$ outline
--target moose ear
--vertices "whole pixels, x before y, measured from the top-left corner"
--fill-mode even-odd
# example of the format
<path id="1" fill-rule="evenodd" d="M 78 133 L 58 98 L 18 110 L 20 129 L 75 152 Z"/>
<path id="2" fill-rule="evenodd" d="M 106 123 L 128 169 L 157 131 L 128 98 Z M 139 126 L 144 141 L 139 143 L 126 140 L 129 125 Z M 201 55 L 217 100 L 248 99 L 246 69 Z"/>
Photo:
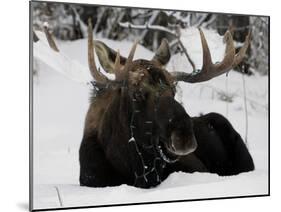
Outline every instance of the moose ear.
<path id="1" fill-rule="evenodd" d="M 154 56 L 152 60 L 153 61 L 157 62 L 160 65 L 164 66 L 169 62 L 170 58 L 170 52 L 169 45 L 167 39 L 163 38 L 165 39 L 162 39 L 161 43 Z"/>
<path id="2" fill-rule="evenodd" d="M 95 41 L 95 47 L 96 53 L 99 59 L 101 65 L 104 70 L 109 73 L 114 73 L 115 61 L 115 57 L 116 59 L 117 52 L 107 46 L 107 45 L 100 41 Z M 120 55 L 120 65 L 123 66 L 124 66 L 126 62 L 126 58 Z"/>

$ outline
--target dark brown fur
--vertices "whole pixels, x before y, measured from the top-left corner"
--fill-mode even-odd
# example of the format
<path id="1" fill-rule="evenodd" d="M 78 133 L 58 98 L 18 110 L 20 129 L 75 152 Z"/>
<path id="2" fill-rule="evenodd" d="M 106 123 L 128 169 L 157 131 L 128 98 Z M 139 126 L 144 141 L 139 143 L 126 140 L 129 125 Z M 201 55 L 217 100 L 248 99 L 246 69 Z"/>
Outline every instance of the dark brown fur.
<path id="1" fill-rule="evenodd" d="M 161 49 L 157 51 L 158 56 L 164 54 L 165 61 L 157 60 L 156 56 L 152 61 L 144 60 L 133 61 L 128 67 L 128 78 L 114 84 L 104 85 L 95 89 L 86 118 L 83 138 L 79 152 L 80 168 L 80 185 L 98 187 L 126 184 L 144 188 L 148 188 L 158 185 L 173 171 L 183 171 L 187 172 L 200 171 L 206 171 L 226 175 L 239 173 L 245 171 L 253 170 L 253 163 L 250 155 L 243 141 L 227 120 L 218 115 L 195 118 L 189 117 L 184 108 L 174 99 L 175 91 L 174 79 L 163 67 L 169 58 L 167 54 L 167 46 L 164 42 Z M 109 51 L 107 46 L 100 42 L 97 54 L 100 55 L 101 63 L 104 67 L 113 67 L 114 51 Z M 223 127 L 217 127 L 215 137 L 213 131 L 208 131 L 209 121 Z M 247 163 L 245 166 L 236 161 L 240 153 Z M 205 148 L 215 150 L 204 153 Z M 218 160 L 223 164 L 216 167 Z M 197 147 L 197 139 L 200 146 L 192 153 Z M 228 151 L 233 147 L 236 152 Z M 123 69 L 125 64 L 120 63 Z M 208 148 L 209 144 L 213 148 Z M 228 165 L 236 163 L 232 166 Z"/>

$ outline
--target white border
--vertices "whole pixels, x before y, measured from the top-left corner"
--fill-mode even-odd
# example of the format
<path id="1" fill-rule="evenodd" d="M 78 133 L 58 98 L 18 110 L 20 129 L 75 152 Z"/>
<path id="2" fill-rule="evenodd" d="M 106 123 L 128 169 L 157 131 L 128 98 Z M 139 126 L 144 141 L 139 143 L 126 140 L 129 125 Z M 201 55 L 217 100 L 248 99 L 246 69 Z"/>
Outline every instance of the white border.
<path id="1" fill-rule="evenodd" d="M 1 211 L 27 211 L 28 203 L 28 126 L 29 118 L 28 109 L 29 103 L 28 80 L 28 63 L 29 59 L 28 46 L 28 23 L 29 19 L 28 4 L 28 0 L 19 0 L 15 1 L 5 1 L 1 2 L 0 25 L 1 29 L 0 86 L 1 98 L 0 121 L 1 125 L 0 142 L 1 146 L 0 150 L 1 186 Z M 119 5 L 175 9 L 209 11 L 213 12 L 244 13 L 248 14 L 267 15 L 271 16 L 271 113 L 271 197 L 247 198 L 241 199 L 219 200 L 164 204 L 148 205 L 85 209 L 82 211 L 117 211 L 128 212 L 134 210 L 141 211 L 145 210 L 162 211 L 225 211 L 229 212 L 246 211 L 276 211 L 280 206 L 281 193 L 280 186 L 280 153 L 281 149 L 279 136 L 280 116 L 281 105 L 280 104 L 280 81 L 281 65 L 280 67 L 281 54 L 278 48 L 281 48 L 280 39 L 281 34 L 280 29 L 281 11 L 277 1 L 254 0 L 256 1 L 234 0 L 230 1 L 208 0 L 204 1 L 200 0 L 193 1 L 181 0 L 164 1 L 140 0 L 72 0 L 72 2 L 110 5 Z"/>

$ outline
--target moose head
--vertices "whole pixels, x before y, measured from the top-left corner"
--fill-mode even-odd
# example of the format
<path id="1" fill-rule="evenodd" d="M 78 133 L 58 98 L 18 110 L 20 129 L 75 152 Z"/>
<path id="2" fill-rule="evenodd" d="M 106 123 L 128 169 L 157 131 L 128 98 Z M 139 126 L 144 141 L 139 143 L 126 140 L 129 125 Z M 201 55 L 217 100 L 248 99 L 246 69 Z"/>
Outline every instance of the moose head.
<path id="1" fill-rule="evenodd" d="M 137 41 L 133 45 L 127 58 L 120 55 L 119 51 L 115 51 L 102 42 L 93 40 L 93 32 L 90 19 L 88 25 L 88 63 L 95 90 L 86 118 L 83 139 L 80 149 L 80 184 L 90 186 L 105 186 L 125 183 L 139 187 L 150 187 L 159 184 L 167 175 L 165 171 L 166 165 L 177 161 L 179 157 L 187 155 L 196 150 L 197 142 L 194 134 L 192 120 L 183 107 L 175 100 L 176 86 L 178 81 L 193 83 L 206 81 L 225 73 L 230 70 L 241 62 L 249 45 L 249 34 L 241 50 L 236 55 L 231 33 L 227 31 L 224 36 L 226 44 L 225 55 L 221 63 L 213 63 L 206 39 L 203 32 L 199 29 L 203 53 L 203 65 L 201 69 L 195 70 L 191 73 L 181 72 L 171 72 L 165 69 L 165 65 L 170 61 L 170 54 L 168 41 L 163 39 L 160 46 L 151 60 L 138 59 L 134 61 L 134 56 L 137 46 Z M 99 70 L 95 64 L 94 49 L 104 70 L 115 75 L 115 80 L 110 79 Z"/>

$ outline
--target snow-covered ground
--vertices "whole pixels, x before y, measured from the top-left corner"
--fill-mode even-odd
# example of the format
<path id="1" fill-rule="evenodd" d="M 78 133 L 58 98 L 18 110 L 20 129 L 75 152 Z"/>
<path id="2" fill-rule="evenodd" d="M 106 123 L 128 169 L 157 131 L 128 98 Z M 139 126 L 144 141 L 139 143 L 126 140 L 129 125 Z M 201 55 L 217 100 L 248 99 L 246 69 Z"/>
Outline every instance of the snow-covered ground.
<path id="1" fill-rule="evenodd" d="M 82 136 L 85 115 L 89 104 L 89 95 L 91 86 L 84 83 L 91 79 L 87 71 L 87 41 L 83 39 L 71 42 L 59 42 L 60 49 L 70 58 L 77 60 L 77 66 L 68 68 L 68 73 L 59 73 L 64 62 L 52 61 L 57 56 L 52 56 L 49 52 L 44 50 L 44 43 L 35 43 L 34 48 L 34 55 L 38 72 L 34 79 L 34 142 L 33 165 L 34 169 L 33 176 L 34 181 L 33 192 L 33 209 L 99 205 L 129 203 L 206 198 L 240 196 L 267 194 L 268 186 L 268 78 L 259 76 L 244 77 L 246 82 L 249 125 L 248 134 L 248 146 L 255 162 L 256 170 L 251 172 L 229 177 L 220 177 L 215 174 L 203 173 L 173 173 L 160 185 L 152 189 L 141 189 L 123 185 L 117 187 L 97 188 L 80 187 L 78 182 L 79 174 L 78 151 Z M 244 137 L 245 133 L 245 115 L 243 97 L 243 84 L 241 74 L 231 71 L 227 77 L 221 76 L 204 83 L 195 84 L 179 83 L 177 97 L 178 101 L 182 103 L 189 114 L 193 116 L 214 111 L 226 115 L 237 131 Z M 198 32 L 194 28 L 183 32 L 183 41 L 197 67 L 201 67 L 202 61 L 202 52 Z M 224 52 L 222 38 L 212 31 L 205 31 L 214 61 L 220 61 Z M 168 66 L 168 70 L 190 71 L 191 67 L 184 56 L 174 55 Z M 118 47 L 123 55 L 127 55 L 132 42 L 118 42 L 100 39 L 116 50 Z M 138 45 L 135 58 L 143 58 L 150 59 L 153 53 Z M 225 101 L 220 100 L 220 96 L 225 95 L 232 96 L 233 102 L 227 104 Z M 76 67 L 82 68 L 75 72 Z"/>

